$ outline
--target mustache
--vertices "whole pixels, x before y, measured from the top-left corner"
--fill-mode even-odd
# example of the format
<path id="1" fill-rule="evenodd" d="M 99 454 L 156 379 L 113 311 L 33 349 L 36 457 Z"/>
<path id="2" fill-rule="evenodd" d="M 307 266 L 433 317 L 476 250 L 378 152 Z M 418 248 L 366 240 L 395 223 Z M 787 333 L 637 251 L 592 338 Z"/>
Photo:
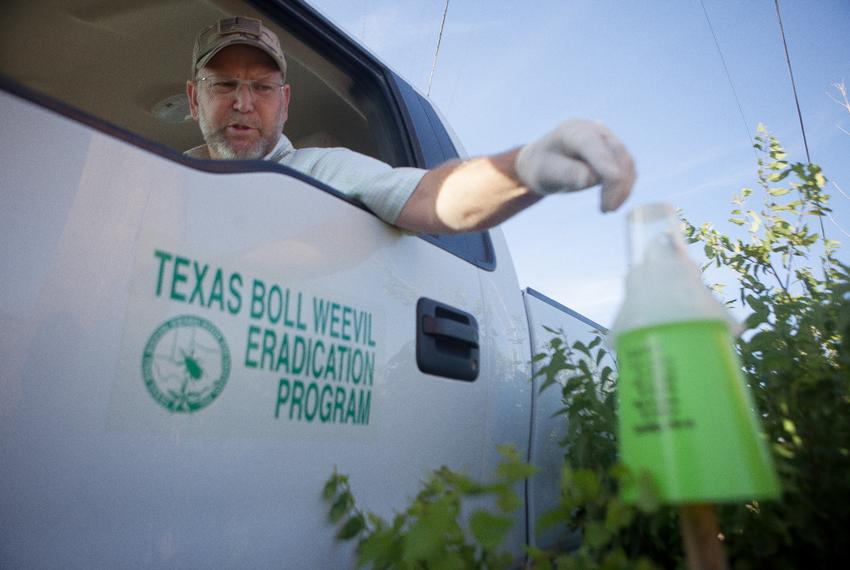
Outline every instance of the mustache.
<path id="1" fill-rule="evenodd" d="M 208 136 L 219 138 L 223 140 L 226 138 L 226 129 L 231 126 L 239 125 L 239 126 L 252 128 L 261 131 L 261 124 L 255 120 L 249 120 L 245 118 L 229 118 L 221 123 L 220 127 L 208 132 Z"/>
<path id="2" fill-rule="evenodd" d="M 235 115 L 233 116 L 228 116 L 223 126 L 220 130 L 224 130 L 229 126 L 233 126 L 237 125 L 256 129 L 260 131 L 261 125 L 259 120 L 251 119 L 250 120 L 244 117 L 240 117 Z"/>

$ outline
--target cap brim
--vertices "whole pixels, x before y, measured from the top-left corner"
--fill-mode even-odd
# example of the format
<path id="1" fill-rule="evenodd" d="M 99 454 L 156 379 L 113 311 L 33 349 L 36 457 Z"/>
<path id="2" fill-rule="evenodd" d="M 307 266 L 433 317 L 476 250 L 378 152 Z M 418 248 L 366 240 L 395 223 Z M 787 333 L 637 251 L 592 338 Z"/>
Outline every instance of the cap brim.
<path id="1" fill-rule="evenodd" d="M 254 47 L 261 50 L 268 55 L 275 63 L 281 72 L 285 74 L 286 70 L 285 66 L 271 50 L 261 42 L 257 40 L 253 40 L 243 37 L 236 37 L 225 42 L 215 48 L 201 58 L 195 65 L 195 75 L 201 69 L 206 66 L 213 57 L 223 49 L 230 46 L 239 44 Z"/>

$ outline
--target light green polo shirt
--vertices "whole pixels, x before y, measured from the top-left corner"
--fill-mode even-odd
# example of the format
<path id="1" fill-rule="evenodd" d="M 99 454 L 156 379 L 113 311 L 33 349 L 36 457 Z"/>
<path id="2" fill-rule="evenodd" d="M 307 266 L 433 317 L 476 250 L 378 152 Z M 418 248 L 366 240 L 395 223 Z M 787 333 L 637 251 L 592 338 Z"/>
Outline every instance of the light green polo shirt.
<path id="1" fill-rule="evenodd" d="M 262 159 L 277 162 L 316 179 L 360 202 L 384 221 L 393 224 L 427 170 L 408 167 L 394 168 L 381 161 L 345 148 L 309 148 L 295 149 L 286 135 L 281 135 L 277 145 Z M 188 157 L 209 159 L 207 145 L 202 145 L 185 152 Z"/>

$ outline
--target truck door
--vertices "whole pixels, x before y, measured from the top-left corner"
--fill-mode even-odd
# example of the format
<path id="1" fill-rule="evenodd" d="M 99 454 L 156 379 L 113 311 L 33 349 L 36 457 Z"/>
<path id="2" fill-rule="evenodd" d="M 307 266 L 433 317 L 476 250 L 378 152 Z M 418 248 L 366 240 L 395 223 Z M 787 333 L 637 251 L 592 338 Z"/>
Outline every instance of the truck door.
<path id="1" fill-rule="evenodd" d="M 120 567 L 350 567 L 351 548 L 335 542 L 320 489 L 335 467 L 348 474 L 362 508 L 388 516 L 413 496 L 427 471 L 444 464 L 479 478 L 484 459 L 487 383 L 444 378 L 418 369 L 416 352 L 417 306 L 423 297 L 484 320 L 478 267 L 439 242 L 401 233 L 331 189 L 284 167 L 265 163 L 213 162 L 183 158 L 168 142 L 127 130 L 135 120 L 131 112 L 96 118 L 79 109 L 98 102 L 56 99 L 62 86 L 33 82 L 6 66 L 0 92 L 0 114 L 16 132 L 0 142 L 0 167 L 4 179 L 0 210 L 1 260 L 0 339 L 0 566 Z M 394 161 L 416 156 L 398 110 L 383 112 L 393 135 L 363 150 L 375 151 L 404 142 Z M 327 86 L 315 93 L 330 96 L 338 68 L 311 79 L 293 63 L 294 73 Z M 74 77 L 103 97 L 97 71 Z M 193 21 L 214 21 L 220 14 L 199 2 Z M 139 8 L 140 24 L 155 28 L 156 9 Z M 119 36 L 91 32 L 83 44 Z M 335 109 L 347 117 L 345 107 L 357 98 L 347 94 Z M 195 29 L 187 25 L 180 39 L 190 41 Z"/>

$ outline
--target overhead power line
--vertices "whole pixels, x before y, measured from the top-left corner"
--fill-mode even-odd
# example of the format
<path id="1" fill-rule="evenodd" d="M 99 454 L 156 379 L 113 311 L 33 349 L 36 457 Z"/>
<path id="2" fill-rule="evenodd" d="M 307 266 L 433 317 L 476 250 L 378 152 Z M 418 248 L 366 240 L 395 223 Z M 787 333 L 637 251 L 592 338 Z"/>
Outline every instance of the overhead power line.
<path id="1" fill-rule="evenodd" d="M 793 73 L 788 47 L 784 30 L 783 22 L 780 10 L 779 0 L 774 0 L 780 30 L 781 38 L 783 43 L 785 56 L 788 70 L 793 92 L 796 108 L 801 130 L 807 161 L 811 164 L 811 159 L 808 146 L 806 133 L 797 91 L 795 79 Z"/>
<path id="2" fill-rule="evenodd" d="M 738 108 L 741 119 L 745 128 L 746 138 L 748 145 L 752 144 L 752 139 L 753 133 L 746 118 L 741 104 L 732 80 L 727 64 L 717 37 L 709 16 L 705 6 L 703 0 L 700 0 L 700 2 L 704 15 L 716 47 L 726 76 Z"/>
<path id="3" fill-rule="evenodd" d="M 787 66 L 791 83 L 798 117 L 806 156 L 807 161 L 810 165 L 812 162 L 809 150 L 806 133 L 805 126 L 802 115 L 794 76 L 792 67 L 780 9 L 779 0 L 774 0 L 782 41 L 783 43 Z M 825 229 L 822 216 L 819 218 L 821 233 L 824 240 L 826 240 Z"/>
<path id="4" fill-rule="evenodd" d="M 430 96 L 430 92 L 433 78 L 437 64 L 439 52 L 449 5 L 449 0 L 446 0 L 439 33 L 431 71 L 429 78 L 426 94 L 426 96 Z"/>

